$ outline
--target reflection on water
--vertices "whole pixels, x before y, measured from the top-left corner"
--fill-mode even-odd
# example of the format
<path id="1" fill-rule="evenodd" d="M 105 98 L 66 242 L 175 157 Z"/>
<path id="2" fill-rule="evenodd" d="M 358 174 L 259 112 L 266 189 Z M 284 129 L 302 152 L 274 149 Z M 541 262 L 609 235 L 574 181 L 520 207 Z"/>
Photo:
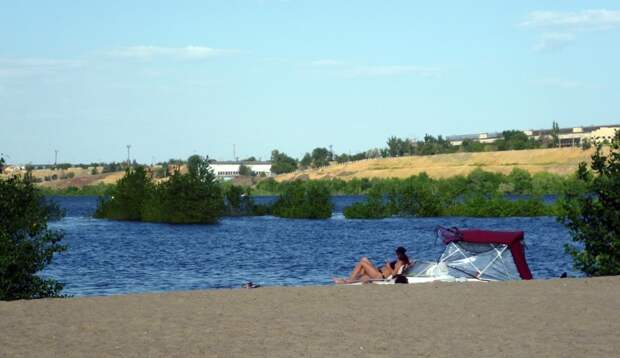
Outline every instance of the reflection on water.
<path id="1" fill-rule="evenodd" d="M 96 206 L 96 197 L 55 198 L 68 213 L 64 219 L 49 226 L 65 231 L 64 243 L 69 245 L 68 251 L 56 256 L 54 263 L 43 272 L 66 283 L 64 293 L 74 295 L 102 295 L 128 293 L 237 287 L 248 280 L 264 285 L 294 285 L 329 284 L 333 275 L 346 275 L 360 256 L 365 255 L 379 263 L 391 257 L 395 247 L 401 245 L 408 248 L 410 257 L 426 260 L 436 260 L 444 249 L 433 234 L 437 225 L 489 229 L 524 230 L 526 234 L 527 258 L 535 278 L 558 277 L 564 270 L 573 275 L 570 257 L 564 252 L 563 245 L 571 240 L 567 230 L 552 218 L 416 218 L 373 220 L 345 220 L 341 209 L 361 197 L 335 197 L 335 213 L 330 220 L 293 220 L 270 217 L 224 218 L 219 225 L 176 225 L 107 221 L 89 218 Z"/>

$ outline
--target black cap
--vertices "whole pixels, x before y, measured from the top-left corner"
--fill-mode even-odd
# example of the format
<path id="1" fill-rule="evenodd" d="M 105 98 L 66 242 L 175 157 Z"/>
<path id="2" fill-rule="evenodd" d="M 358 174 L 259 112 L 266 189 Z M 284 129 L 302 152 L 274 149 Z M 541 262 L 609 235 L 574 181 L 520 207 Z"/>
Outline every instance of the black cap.
<path id="1" fill-rule="evenodd" d="M 397 247 L 396 252 L 397 253 L 402 253 L 402 254 L 406 253 L 407 250 L 404 247 L 401 246 Z"/>

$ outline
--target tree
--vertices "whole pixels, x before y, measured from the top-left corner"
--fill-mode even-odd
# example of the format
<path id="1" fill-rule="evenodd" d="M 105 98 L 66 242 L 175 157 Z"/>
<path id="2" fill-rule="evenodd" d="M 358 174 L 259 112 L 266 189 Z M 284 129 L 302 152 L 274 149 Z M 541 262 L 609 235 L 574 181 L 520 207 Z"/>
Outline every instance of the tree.
<path id="1" fill-rule="evenodd" d="M 281 153 L 277 150 L 273 150 L 271 156 L 271 172 L 275 174 L 279 174 L 292 172 L 297 169 L 297 160 L 288 156 L 284 153 Z"/>
<path id="2" fill-rule="evenodd" d="M 597 146 L 596 152 L 592 156 L 592 161 L 589 168 L 582 162 L 577 172 L 577 182 L 566 189 L 565 198 L 562 203 L 563 214 L 558 219 L 568 227 L 577 245 L 567 245 L 566 249 L 573 256 L 575 267 L 589 276 L 614 275 L 620 275 L 620 142 L 614 139 L 608 154 L 605 154 L 601 145 Z"/>
<path id="3" fill-rule="evenodd" d="M 312 166 L 316 168 L 327 166 L 329 165 L 331 154 L 328 149 L 324 148 L 320 148 L 318 147 L 312 150 Z"/>
<path id="4" fill-rule="evenodd" d="M 275 216 L 290 218 L 325 219 L 331 217 L 332 209 L 331 199 L 329 190 L 325 182 L 319 181 L 309 181 L 305 182 L 299 181 L 295 181 L 286 184 L 283 189 L 282 193 L 274 204 L 272 209 Z"/>
<path id="5" fill-rule="evenodd" d="M 388 138 L 387 142 L 389 154 L 390 157 L 395 157 L 400 156 L 402 155 L 401 144 L 401 139 L 394 136 Z"/>
<path id="6" fill-rule="evenodd" d="M 239 175 L 244 176 L 250 176 L 254 173 L 253 172 L 250 167 L 243 164 L 240 164 L 239 169 Z"/>
<path id="7" fill-rule="evenodd" d="M 47 224 L 48 220 L 61 217 L 62 213 L 58 207 L 47 201 L 41 192 L 33 184 L 31 178 L 28 174 L 24 179 L 18 177 L 0 181 L 0 300 L 8 300 L 53 297 L 59 296 L 64 285 L 53 279 L 40 277 L 35 274 L 52 262 L 54 254 L 64 251 L 66 247 L 60 244 L 64 234 L 58 231 L 49 230 Z"/>
<path id="8" fill-rule="evenodd" d="M 306 153 L 300 162 L 300 167 L 304 169 L 309 168 L 312 164 L 312 157 L 310 153 Z"/>
<path id="9" fill-rule="evenodd" d="M 144 221 L 162 222 L 178 224 L 213 224 L 218 222 L 224 210 L 224 201 L 221 189 L 216 180 L 215 176 L 209 166 L 208 160 L 197 155 L 188 158 L 188 174 L 181 174 L 177 169 L 168 181 L 158 184 L 148 197 L 143 206 L 142 213 Z"/>
<path id="10" fill-rule="evenodd" d="M 242 162 L 255 162 L 258 160 L 253 156 L 251 156 L 247 158 L 242 160 Z"/>
<path id="11" fill-rule="evenodd" d="M 120 179 L 108 197 L 101 198 L 97 209 L 95 213 L 95 217 L 117 220 L 138 221 L 142 220 L 142 210 L 144 203 L 153 189 L 153 185 L 145 170 L 142 166 L 137 166 L 131 169 L 127 169 L 124 177 Z"/>
<path id="12" fill-rule="evenodd" d="M 552 141 L 551 143 L 552 147 L 560 147 L 559 134 L 560 133 L 559 126 L 557 122 L 553 121 L 552 126 L 551 135 Z"/>
<path id="13" fill-rule="evenodd" d="M 4 172 L 5 160 L 3 157 L 0 157 L 0 174 L 2 174 Z"/>

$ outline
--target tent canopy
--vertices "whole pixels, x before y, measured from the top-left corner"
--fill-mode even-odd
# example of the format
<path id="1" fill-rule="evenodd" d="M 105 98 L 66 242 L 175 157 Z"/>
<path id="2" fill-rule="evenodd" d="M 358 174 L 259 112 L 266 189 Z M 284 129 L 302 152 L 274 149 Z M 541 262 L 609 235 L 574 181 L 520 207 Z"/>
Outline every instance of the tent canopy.
<path id="1" fill-rule="evenodd" d="M 489 246 L 496 250 L 498 255 L 502 257 L 502 251 L 500 246 L 504 246 L 509 250 L 517 272 L 521 279 L 527 280 L 532 279 L 532 275 L 525 258 L 524 247 L 522 242 L 524 237 L 523 231 L 498 231 L 471 229 L 462 229 L 454 228 L 448 229 L 439 227 L 438 232 L 443 241 L 450 249 L 455 245 L 454 249 L 460 252 L 459 247 L 464 246 L 480 245 Z M 454 263 L 461 266 L 461 263 Z M 510 257 L 503 255 L 507 259 Z M 474 265 L 465 265 L 469 267 Z"/>

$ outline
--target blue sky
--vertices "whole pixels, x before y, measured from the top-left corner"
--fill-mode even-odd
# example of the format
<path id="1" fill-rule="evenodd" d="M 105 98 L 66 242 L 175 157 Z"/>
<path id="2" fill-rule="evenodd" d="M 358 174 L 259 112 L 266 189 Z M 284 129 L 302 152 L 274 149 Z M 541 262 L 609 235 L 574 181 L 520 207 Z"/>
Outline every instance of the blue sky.
<path id="1" fill-rule="evenodd" d="M 353 152 L 384 146 L 388 135 L 423 138 L 424 133 L 448 135 L 512 129 L 548 128 L 554 120 L 565 126 L 620 123 L 620 5 L 615 1 L 482 1 L 297 1 L 256 0 L 198 1 L 0 1 L 0 152 L 10 155 L 10 162 L 53 163 L 54 149 L 59 149 L 59 162 L 119 161 L 126 158 L 126 144 L 132 144 L 132 156 L 143 163 L 200 154 L 223 160 L 232 158 L 233 143 L 239 157 L 255 156 L 266 159 L 274 148 L 298 157 L 317 146 L 333 146 L 335 152 Z"/>

